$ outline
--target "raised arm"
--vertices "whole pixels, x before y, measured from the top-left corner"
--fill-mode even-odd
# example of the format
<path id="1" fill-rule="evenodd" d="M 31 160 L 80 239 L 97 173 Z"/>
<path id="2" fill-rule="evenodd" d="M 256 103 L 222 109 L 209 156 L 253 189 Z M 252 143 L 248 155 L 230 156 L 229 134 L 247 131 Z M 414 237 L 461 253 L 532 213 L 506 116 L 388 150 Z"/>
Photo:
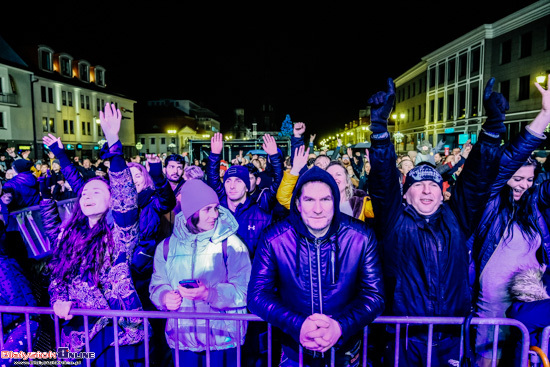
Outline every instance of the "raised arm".
<path id="1" fill-rule="evenodd" d="M 395 87 L 391 77 L 388 81 L 388 87 L 386 92 L 378 92 L 371 97 L 368 102 L 371 106 L 371 126 L 370 128 L 373 133 L 371 136 L 371 146 L 369 150 L 369 156 L 371 165 L 371 169 L 369 175 L 368 190 L 372 200 L 376 228 L 379 234 L 389 233 L 398 217 L 398 215 L 403 209 L 401 192 L 399 180 L 399 173 L 395 163 L 397 159 L 394 146 L 391 142 L 389 133 L 387 129 L 387 124 L 395 99 Z"/>
<path id="2" fill-rule="evenodd" d="M 283 177 L 283 161 L 282 155 L 279 151 L 275 140 L 270 134 L 265 134 L 263 137 L 264 144 L 262 146 L 263 149 L 268 155 L 270 163 L 273 169 L 273 173 L 272 182 L 270 186 L 262 191 L 258 199 L 258 205 L 267 212 L 271 212 L 276 204 L 277 200 L 276 196 Z"/>
<path id="3" fill-rule="evenodd" d="M 220 199 L 225 196 L 225 191 L 224 186 L 220 178 L 220 167 L 221 153 L 223 149 L 223 135 L 220 133 L 215 133 L 211 140 L 211 151 L 209 155 L 208 160 L 206 180 L 207 184 L 215 191 Z"/>
<path id="4" fill-rule="evenodd" d="M 56 137 L 50 133 L 48 135 L 43 137 L 43 143 L 49 148 L 51 152 L 59 161 L 63 175 L 75 193 L 78 193 L 82 188 L 86 182 L 86 181 L 82 176 L 76 166 L 72 164 L 65 152 L 63 144 L 60 137 Z"/>

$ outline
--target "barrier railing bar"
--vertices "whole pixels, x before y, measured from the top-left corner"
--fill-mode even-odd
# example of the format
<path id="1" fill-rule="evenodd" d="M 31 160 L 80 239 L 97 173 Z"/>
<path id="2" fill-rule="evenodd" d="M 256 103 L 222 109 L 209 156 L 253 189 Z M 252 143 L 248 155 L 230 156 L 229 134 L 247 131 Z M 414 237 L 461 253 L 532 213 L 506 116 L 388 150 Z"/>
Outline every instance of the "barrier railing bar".
<path id="1" fill-rule="evenodd" d="M 115 321 L 121 314 L 128 317 L 145 318 L 187 319 L 220 320 L 264 321 L 256 315 L 250 314 L 224 314 L 171 312 L 159 311 L 134 311 L 86 309 L 72 309 L 70 314 L 74 316 L 98 316 L 113 317 Z M 400 324 L 430 324 L 433 328 L 433 324 L 460 325 L 464 322 L 464 317 L 422 317 L 416 316 L 412 317 L 400 316 L 380 316 L 372 323 L 392 324 L 396 324 L 396 350 L 398 359 Z M 505 325 L 518 327 L 522 334 L 521 366 L 527 366 L 529 346 L 530 341 L 529 337 L 529 333 L 525 325 L 519 321 L 514 319 L 492 318 L 473 318 L 470 325 L 491 325 L 497 328 L 501 325 Z M 53 314 L 53 309 L 44 307 L 18 306 L 0 306 L 0 312 L 15 313 L 44 314 Z M 54 322 L 56 330 L 56 345 L 58 349 L 60 345 L 59 334 L 59 318 L 54 315 Z M 303 351 L 300 345 L 299 354 L 299 360 L 303 362 Z M 116 351 L 118 340 L 118 335 L 116 335 L 115 342 L 115 351 Z M 178 341 L 176 348 L 180 345 Z M 118 326 L 116 322 L 114 327 Z"/>
<path id="2" fill-rule="evenodd" d="M 27 352 L 30 353 L 32 352 L 32 337 L 30 327 L 30 315 L 27 313 L 25 313 L 25 321 L 27 341 Z"/>
<path id="3" fill-rule="evenodd" d="M 206 319 L 205 322 L 206 345 L 206 366 L 209 367 L 211 366 L 210 361 L 210 331 L 209 333 L 210 328 L 210 324 L 209 319 Z"/>
<path id="4" fill-rule="evenodd" d="M 544 351 L 545 355 L 548 355 L 548 351 L 550 339 L 550 326 L 548 326 L 544 328 L 541 334 L 541 339 L 540 343 L 541 345 L 540 347 L 542 351 L 543 353 Z"/>
<path id="5" fill-rule="evenodd" d="M 89 338 L 89 320 L 88 316 L 84 316 L 84 320 L 85 340 L 85 349 L 87 353 L 92 352 L 90 351 Z M 91 361 L 90 359 L 86 359 L 86 361 L 87 367 L 91 367 Z M 58 332 L 57 328 L 56 330 L 56 334 Z"/>
<path id="6" fill-rule="evenodd" d="M 0 349 L 3 350 L 4 348 L 4 343 L 3 326 L 3 321 L 1 315 L 0 316 Z"/>
<path id="7" fill-rule="evenodd" d="M 120 353 L 119 349 L 118 330 L 118 318 L 117 316 L 113 316 L 113 327 L 114 337 L 115 357 L 116 362 L 115 367 L 120 367 Z"/>
<path id="8" fill-rule="evenodd" d="M 396 325 L 395 342 L 394 361 L 394 367 L 398 367 L 399 359 L 400 339 L 400 333 L 401 325 L 399 324 Z"/>
<path id="9" fill-rule="evenodd" d="M 145 317 L 143 321 L 144 329 L 144 339 L 145 337 L 144 343 L 144 347 L 147 352 L 149 349 L 149 322 L 147 317 Z M 149 353 L 145 353 L 145 367 L 149 367 Z"/>
<path id="10" fill-rule="evenodd" d="M 272 329 L 271 324 L 268 324 L 267 327 L 268 346 L 272 346 Z M 272 348 L 270 347 L 268 347 L 268 367 L 272 367 Z"/>
<path id="11" fill-rule="evenodd" d="M 174 350 L 175 358 L 174 356 L 175 362 L 175 367 L 180 367 L 179 362 L 179 320 L 177 319 L 175 319 L 176 326 L 175 331 L 175 346 Z M 167 322 L 168 324 L 168 319 Z"/>
<path id="12" fill-rule="evenodd" d="M 363 348 L 362 362 L 361 366 L 368 366 L 367 362 L 368 342 L 368 332 L 369 328 L 370 327 L 366 326 L 363 331 L 363 339 L 362 350 Z"/>
<path id="13" fill-rule="evenodd" d="M 240 345 L 241 337 L 241 326 L 242 322 L 238 320 L 235 321 L 235 322 L 237 330 L 237 367 L 241 367 L 241 362 L 240 364 L 241 358 L 241 343 Z"/>
<path id="14" fill-rule="evenodd" d="M 492 358 L 492 362 L 491 360 L 492 367 L 496 367 L 497 365 L 498 342 L 499 326 L 497 325 L 495 325 L 493 335 L 493 345 Z"/>
<path id="15" fill-rule="evenodd" d="M 48 246 L 45 240 L 32 215 L 32 212 L 26 212 L 26 216 L 31 226 L 31 227 L 39 242 L 43 251 L 46 252 L 49 250 L 49 243 L 48 241 Z"/>
<path id="16" fill-rule="evenodd" d="M 428 331 L 427 356 L 427 367 L 431 367 L 432 348 L 433 340 L 433 324 L 430 323 L 428 327 Z"/>

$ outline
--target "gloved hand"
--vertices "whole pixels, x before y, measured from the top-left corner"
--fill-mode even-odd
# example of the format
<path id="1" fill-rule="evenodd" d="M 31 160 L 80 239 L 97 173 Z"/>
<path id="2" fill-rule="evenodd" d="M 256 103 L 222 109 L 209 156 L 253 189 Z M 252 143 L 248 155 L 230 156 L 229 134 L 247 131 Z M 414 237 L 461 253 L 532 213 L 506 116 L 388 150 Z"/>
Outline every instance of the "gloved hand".
<path id="1" fill-rule="evenodd" d="M 371 107 L 371 124 L 370 129 L 373 134 L 379 134 L 387 131 L 387 127 L 388 119 L 392 110 L 395 99 L 395 86 L 392 78 L 388 78 L 388 87 L 386 92 L 381 91 L 376 93 L 368 99 L 368 103 Z"/>
<path id="2" fill-rule="evenodd" d="M 493 91 L 493 86 L 495 82 L 495 78 L 493 77 L 488 81 L 484 90 L 483 103 L 487 118 L 482 126 L 485 131 L 495 133 L 502 133 L 506 132 L 506 128 L 504 124 L 505 117 L 505 113 L 509 108 L 509 104 L 502 94 Z"/>

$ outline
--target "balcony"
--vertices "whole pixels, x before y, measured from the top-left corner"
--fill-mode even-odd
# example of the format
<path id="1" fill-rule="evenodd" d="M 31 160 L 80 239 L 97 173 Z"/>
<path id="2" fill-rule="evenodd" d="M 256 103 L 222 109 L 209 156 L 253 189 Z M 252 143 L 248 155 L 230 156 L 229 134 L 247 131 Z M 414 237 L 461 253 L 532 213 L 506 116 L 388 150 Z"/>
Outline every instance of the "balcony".
<path id="1" fill-rule="evenodd" d="M 17 95 L 15 94 L 4 94 L 0 93 L 0 104 L 6 104 L 13 105 L 17 105 L 16 101 L 17 99 Z"/>

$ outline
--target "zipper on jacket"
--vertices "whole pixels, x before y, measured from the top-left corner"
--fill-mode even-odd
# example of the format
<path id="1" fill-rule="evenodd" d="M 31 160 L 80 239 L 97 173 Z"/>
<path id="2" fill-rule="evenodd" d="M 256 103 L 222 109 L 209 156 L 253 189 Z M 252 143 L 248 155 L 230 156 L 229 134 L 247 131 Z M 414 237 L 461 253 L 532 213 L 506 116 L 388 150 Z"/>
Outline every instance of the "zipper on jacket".
<path id="1" fill-rule="evenodd" d="M 315 239 L 316 254 L 317 262 L 318 282 L 319 303 L 320 312 L 322 315 L 323 311 L 323 306 L 322 287 L 321 266 L 320 245 L 319 240 Z"/>

